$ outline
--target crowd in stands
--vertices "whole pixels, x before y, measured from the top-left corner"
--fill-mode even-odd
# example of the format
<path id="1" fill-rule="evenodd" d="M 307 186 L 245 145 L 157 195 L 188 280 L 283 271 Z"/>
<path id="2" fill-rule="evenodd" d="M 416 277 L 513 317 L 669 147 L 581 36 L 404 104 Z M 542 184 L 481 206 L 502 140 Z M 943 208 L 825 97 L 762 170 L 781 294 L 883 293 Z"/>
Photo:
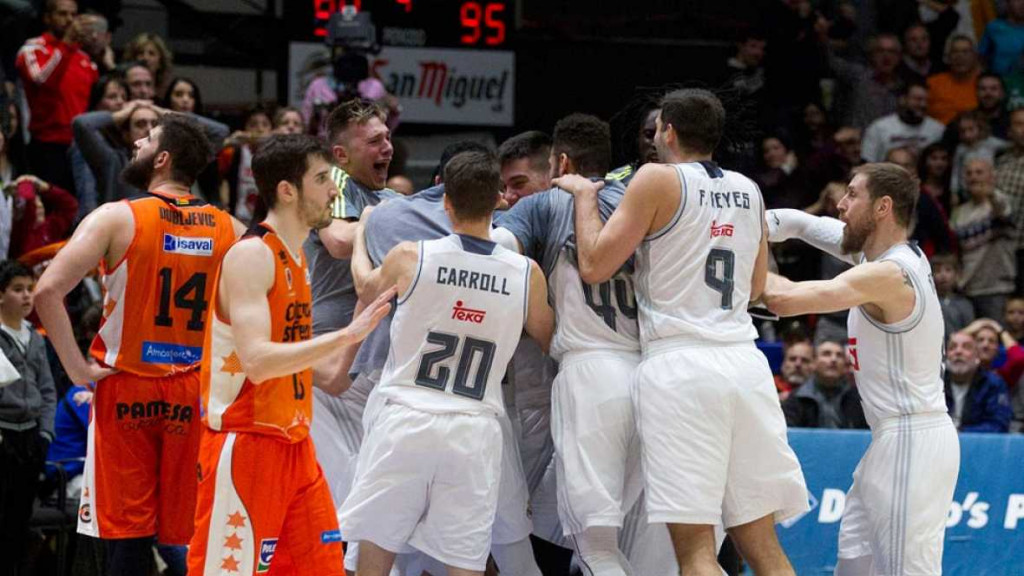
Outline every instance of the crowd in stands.
<path id="1" fill-rule="evenodd" d="M 959 430 L 973 432 L 1021 432 L 1024 422 L 1024 204 L 1024 0 L 876 1 L 887 10 L 874 35 L 860 43 L 858 14 L 848 1 L 772 0 L 761 21 L 738 36 L 735 53 L 721 64 L 728 86 L 759 138 L 733 141 L 720 154 L 721 164 L 755 178 L 769 208 L 793 208 L 835 218 L 852 168 L 866 162 L 891 161 L 918 175 L 921 189 L 912 237 L 931 258 L 935 288 L 942 303 L 948 341 L 945 372 L 947 403 Z M 143 33 L 115 51 L 106 17 L 82 12 L 74 0 L 48 0 L 38 8 L 43 32 L 16 47 L 0 40 L 0 255 L 0 349 L 21 377 L 0 386 L 1 482 L 34 485 L 45 460 L 58 461 L 84 456 L 90 389 L 71 385 L 33 321 L 31 291 L 34 277 L 82 219 L 100 205 L 142 193 L 118 178 L 136 146 L 167 113 L 189 114 L 201 123 L 218 154 L 193 187 L 193 194 L 222 207 L 244 222 L 252 218 L 257 194 L 251 166 L 254 151 L 269 133 L 324 133 L 323 120 L 339 94 L 329 75 L 314 82 L 301 108 L 255 106 L 246 113 L 238 130 L 206 116 L 200 84 L 174 73 L 174 56 L 159 35 Z M 788 425 L 817 428 L 867 428 L 846 350 L 846 312 L 759 325 L 764 340 L 783 343 L 783 360 L 776 381 Z M 549 186 L 548 136 L 532 130 L 509 139 L 499 149 L 507 203 Z M 796 280 L 832 278 L 847 265 L 796 242 L 773 246 L 778 272 Z M 634 109 L 627 133 L 626 171 L 657 158 L 653 146 L 655 105 Z M 68 303 L 85 349 L 102 316 L 99 286 L 86 282 Z M 376 79 L 357 84 L 357 97 L 383 101 L 389 109 L 388 128 L 397 129 L 400 106 Z M 0 1 L 0 24 L 21 26 L 34 7 L 29 1 Z M 30 508 L 4 497 L 2 530 L 23 529 Z M 417 191 L 410 177 L 392 170 L 387 186 L 405 195 Z M 18 539 L 5 537 L 0 558 L 16 558 Z M 67 467 L 72 476 L 82 473 L 80 464 Z"/>

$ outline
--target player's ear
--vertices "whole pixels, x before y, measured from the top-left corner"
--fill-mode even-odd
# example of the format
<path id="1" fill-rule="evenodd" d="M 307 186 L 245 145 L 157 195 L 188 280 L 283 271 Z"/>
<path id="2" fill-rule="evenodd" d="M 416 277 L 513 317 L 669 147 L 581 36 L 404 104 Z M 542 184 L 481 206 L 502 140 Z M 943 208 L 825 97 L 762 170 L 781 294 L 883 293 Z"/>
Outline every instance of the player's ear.
<path id="1" fill-rule="evenodd" d="M 887 213 L 891 213 L 893 208 L 893 202 L 891 196 L 884 196 L 877 200 L 875 204 L 875 208 L 876 214 L 880 217 L 884 217 Z"/>
<path id="2" fill-rule="evenodd" d="M 331 147 L 331 151 L 334 158 L 339 164 L 343 164 L 347 163 L 349 157 L 347 151 L 343 145 L 339 144 L 335 144 Z"/>
<path id="3" fill-rule="evenodd" d="M 153 168 L 160 169 L 170 164 L 171 159 L 170 157 L 170 153 L 166 151 L 162 151 L 157 154 L 154 158 Z"/>
<path id="4" fill-rule="evenodd" d="M 558 175 L 560 176 L 572 173 L 573 168 L 572 163 L 568 157 L 566 153 L 561 153 L 558 158 Z"/>
<path id="5" fill-rule="evenodd" d="M 286 180 L 282 180 L 277 183 L 276 191 L 278 198 L 278 203 L 285 204 L 293 202 L 297 200 L 297 191 L 296 187 Z"/>

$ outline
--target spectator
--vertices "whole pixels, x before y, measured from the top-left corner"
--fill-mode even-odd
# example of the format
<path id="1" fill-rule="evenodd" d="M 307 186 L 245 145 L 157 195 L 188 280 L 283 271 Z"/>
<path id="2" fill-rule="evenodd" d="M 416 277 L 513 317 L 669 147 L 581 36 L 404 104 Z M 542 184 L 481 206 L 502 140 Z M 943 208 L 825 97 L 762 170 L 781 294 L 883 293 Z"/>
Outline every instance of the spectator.
<path id="1" fill-rule="evenodd" d="M 809 102 L 803 108 L 800 121 L 794 140 L 794 148 L 798 158 L 805 160 L 832 146 L 833 142 L 834 129 L 830 124 L 824 108 L 817 102 Z"/>
<path id="2" fill-rule="evenodd" d="M 169 87 L 169 82 L 173 64 L 173 55 L 162 38 L 158 35 L 149 33 L 141 33 L 132 39 L 125 47 L 123 53 L 123 60 L 127 62 L 136 61 L 142 62 L 150 72 L 154 82 L 153 88 L 154 94 L 158 93 L 163 94 Z M 152 94 L 147 98 L 142 99 L 154 99 Z"/>
<path id="3" fill-rule="evenodd" d="M 758 119 L 762 119 L 766 94 L 765 87 L 765 70 L 763 65 L 765 54 L 766 41 L 763 35 L 753 30 L 748 30 L 736 45 L 736 53 L 726 61 L 726 68 L 728 76 L 728 86 L 749 105 L 753 107 L 753 112 Z"/>
<path id="4" fill-rule="evenodd" d="M 913 241 L 917 242 L 928 257 L 937 252 L 943 253 L 952 251 L 952 233 L 949 227 L 943 211 L 935 199 L 929 195 L 924 193 L 919 194 L 910 233 Z M 897 164 L 905 169 L 911 174 L 916 173 L 917 161 L 917 154 L 910 148 L 901 147 L 890 150 L 886 156 L 885 161 Z"/>
<path id="5" fill-rule="evenodd" d="M 75 183 L 75 193 L 79 207 L 78 219 L 83 218 L 98 206 L 97 180 L 76 140 L 69 149 L 69 159 Z M 127 88 L 122 79 L 116 76 L 108 75 L 100 78 L 94 85 L 90 94 L 89 111 L 98 111 L 117 112 L 123 107 L 127 100 Z"/>
<path id="6" fill-rule="evenodd" d="M 1018 65 L 1018 70 L 1010 74 L 1003 76 L 1004 86 L 1007 93 L 1007 109 L 1011 111 L 1024 106 L 1024 53 L 1022 53 Z"/>
<path id="7" fill-rule="evenodd" d="M 830 53 L 828 58 L 829 66 L 842 88 L 840 101 L 838 107 L 842 112 L 841 121 L 845 124 L 861 128 L 868 126 L 873 120 L 897 111 L 898 94 L 904 82 L 896 72 L 902 60 L 902 49 L 898 38 L 890 34 L 882 34 L 871 39 L 868 45 L 870 68 L 838 57 Z"/>
<path id="8" fill-rule="evenodd" d="M 931 36 L 926 26 L 922 23 L 915 23 L 906 28 L 903 34 L 904 56 L 897 71 L 905 83 L 909 84 L 925 82 L 928 76 L 935 72 L 936 66 L 932 58 L 931 45 Z"/>
<path id="9" fill-rule="evenodd" d="M 808 188 L 804 173 L 799 167 L 798 157 L 780 135 L 772 135 L 762 140 L 762 168 L 755 178 L 762 191 L 767 208 L 791 208 L 802 209 L 814 201 L 813 196 L 808 197 L 807 192 Z"/>
<path id="10" fill-rule="evenodd" d="M 989 124 L 992 136 L 1002 139 L 1008 138 L 1009 116 L 1006 104 L 1006 93 L 1004 83 L 1000 76 L 990 73 L 984 73 L 978 76 L 977 91 L 978 107 L 976 111 L 985 116 Z"/>
<path id="11" fill-rule="evenodd" d="M 250 109 L 245 116 L 242 131 L 237 131 L 229 137 L 219 155 L 218 162 L 221 172 L 220 201 L 235 217 L 244 222 L 249 222 L 253 215 L 258 194 L 255 180 L 252 174 L 251 163 L 256 149 L 263 138 L 271 134 L 272 124 L 269 113 L 262 107 L 258 106 Z"/>
<path id="12" fill-rule="evenodd" d="M 1024 0 L 1006 0 L 1006 17 L 988 22 L 978 48 L 980 55 L 988 70 L 992 73 L 1002 76 L 1014 71 L 1019 64 L 1020 55 L 1024 52 Z"/>
<path id="13" fill-rule="evenodd" d="M 0 122 L 0 191 L 15 180 L 15 178 L 19 175 L 19 171 L 10 152 L 10 148 L 8 144 L 8 138 L 14 131 L 8 129 Z M 0 103 L 6 105 L 5 101 Z"/>
<path id="14" fill-rule="evenodd" d="M 542 132 L 534 131 L 527 131 L 509 138 L 499 146 L 498 153 L 501 169 L 501 178 L 503 189 L 503 197 L 511 207 L 521 198 L 551 188 L 550 166 L 551 138 Z"/>
<path id="15" fill-rule="evenodd" d="M 977 432 L 1004 433 L 1008 432 L 1012 413 L 1008 391 L 1005 382 L 996 374 L 982 367 L 974 338 L 964 332 L 957 332 L 949 340 L 946 353 L 945 389 L 947 405 L 951 416 L 958 430 L 964 432 Z"/>
<path id="16" fill-rule="evenodd" d="M 32 139 L 28 147 L 29 170 L 40 178 L 66 189 L 74 187 L 67 155 L 72 139 L 71 123 L 73 118 L 86 110 L 90 90 L 98 75 L 97 67 L 79 46 L 82 36 L 82 20 L 76 20 L 77 4 L 72 0 L 48 0 L 43 20 L 47 30 L 42 36 L 30 39 L 18 53 L 17 68 L 22 81 L 31 117 L 29 127 Z"/>
<path id="17" fill-rule="evenodd" d="M 97 66 L 100 74 L 108 74 L 114 71 L 116 67 L 116 60 L 111 45 L 112 35 L 109 30 L 108 21 L 104 16 L 96 14 L 86 14 L 79 17 L 82 29 L 81 47 L 90 57 Z"/>
<path id="18" fill-rule="evenodd" d="M 75 139 L 97 180 L 98 200 L 100 204 L 129 197 L 142 192 L 120 180 L 120 174 L 133 155 L 134 143 L 148 136 L 149 130 L 158 124 L 161 115 L 170 112 L 145 101 L 133 100 L 114 113 L 104 111 L 90 112 L 79 116 L 74 120 Z M 215 149 L 222 144 L 229 129 L 225 125 L 197 115 L 190 116 L 201 124 Z"/>
<path id="19" fill-rule="evenodd" d="M 54 462 L 60 461 L 67 476 L 66 496 L 74 502 L 80 498 L 83 483 L 84 461 L 86 454 L 89 415 L 93 393 L 88 387 L 72 385 L 58 403 L 55 418 L 55 438 L 49 448 L 46 460 Z M 46 465 L 47 479 L 51 484 L 55 482 L 56 468 L 51 465 Z M 90 356 L 89 360 L 96 362 Z"/>
<path id="20" fill-rule="evenodd" d="M 16 179 L 15 206 L 11 237 L 9 258 L 17 258 L 32 251 L 67 239 L 78 214 L 78 203 L 69 192 L 29 175 Z"/>
<path id="21" fill-rule="evenodd" d="M 806 165 L 809 182 L 809 187 L 813 190 L 822 190 L 831 182 L 847 182 L 853 168 L 865 163 L 861 156 L 862 143 L 860 129 L 846 126 L 838 129 L 833 136 L 833 146 L 825 148 L 808 158 Z"/>
<path id="22" fill-rule="evenodd" d="M 991 136 L 986 118 L 979 112 L 973 111 L 962 114 L 956 121 L 960 142 L 957 146 L 953 155 L 951 170 L 951 192 L 963 201 L 966 188 L 966 173 L 965 165 L 968 160 L 982 158 L 993 164 L 998 153 L 1007 147 L 1007 142 L 998 138 Z"/>
<path id="23" fill-rule="evenodd" d="M 141 100 L 149 102 L 155 100 L 156 90 L 154 76 L 145 63 L 136 61 L 128 63 L 124 70 L 124 75 L 125 81 L 128 87 L 130 100 Z"/>
<path id="24" fill-rule="evenodd" d="M 936 292 L 939 299 L 945 324 L 945 333 L 947 338 L 964 329 L 974 321 L 975 317 L 973 306 L 969 300 L 957 292 L 957 279 L 959 268 L 956 256 L 952 254 L 937 254 L 930 258 Z"/>
<path id="25" fill-rule="evenodd" d="M 942 124 L 926 115 L 928 104 L 928 90 L 925 85 L 916 83 L 903 86 L 900 90 L 897 111 L 874 121 L 865 131 L 862 146 L 862 157 L 869 162 L 881 162 L 892 149 L 906 147 L 916 152 L 924 147 L 941 139 L 944 129 Z"/>
<path id="26" fill-rule="evenodd" d="M 963 272 L 959 282 L 962 292 L 971 300 L 978 317 L 996 318 L 1001 317 L 1007 296 L 1014 290 L 1016 269 L 1010 210 L 1005 195 L 995 188 L 993 170 L 989 161 L 982 158 L 968 160 L 966 167 L 969 201 L 957 207 L 954 211 L 950 223 L 957 236 L 962 260 Z"/>
<path id="27" fill-rule="evenodd" d="M 1016 263 L 1018 271 L 1024 271 L 1024 107 L 1013 111 L 1010 117 L 1010 126 L 1008 133 L 1012 146 L 1002 155 L 997 159 L 996 178 L 996 188 L 1004 192 L 1009 199 L 1011 213 L 1014 223 L 1014 228 Z M 1024 294 L 1024 274 L 1018 274 L 1016 292 Z"/>
<path id="28" fill-rule="evenodd" d="M 992 370 L 1002 378 L 1004 382 L 1017 382 L 1024 373 L 1024 347 L 1020 346 L 1017 340 L 996 321 L 990 318 L 979 318 L 970 324 L 964 331 L 973 337 L 977 346 L 979 359 L 983 369 Z M 1001 345 L 1005 354 L 1002 365 L 995 367 L 995 361 L 1000 351 Z"/>
<path id="29" fill-rule="evenodd" d="M 961 35 L 953 35 L 950 40 L 946 55 L 946 61 L 949 67 L 948 71 L 932 75 L 928 78 L 929 98 L 928 115 L 945 124 L 949 124 L 958 114 L 975 109 L 977 105 L 976 83 L 980 70 L 974 42 L 971 38 Z"/>
<path id="30" fill-rule="evenodd" d="M 201 94 L 198 86 L 193 80 L 183 77 L 177 77 L 170 81 L 160 106 L 162 106 L 173 112 L 190 113 L 199 115 L 203 115 L 204 111 Z"/>
<path id="31" fill-rule="evenodd" d="M 1003 321 L 1003 324 L 1008 335 L 1018 342 L 1024 339 L 1024 296 L 1016 295 L 1007 300 Z M 1014 380 L 1011 386 L 1016 384 L 1016 380 Z"/>
<path id="32" fill-rule="evenodd" d="M 933 143 L 923 150 L 920 157 L 917 171 L 921 184 L 921 191 L 934 198 L 943 211 L 944 218 L 948 220 L 953 205 L 950 188 L 951 172 L 952 165 L 949 151 L 939 143 Z"/>
<path id="33" fill-rule="evenodd" d="M 812 374 L 814 360 L 814 351 L 810 340 L 802 339 L 786 343 L 780 373 L 774 377 L 777 391 L 781 400 L 785 400 L 792 392 L 802 386 Z"/>
<path id="34" fill-rule="evenodd" d="M 54 420 L 57 397 L 47 358 L 46 345 L 41 335 L 25 320 L 32 311 L 34 278 L 29 270 L 16 262 L 8 261 L 0 265 L 0 349 L 21 377 L 0 390 L 0 536 L 0 554 L 5 565 L 14 567 L 10 572 L 17 574 L 27 543 L 29 521 L 48 447 L 54 436 Z"/>
<path id="35" fill-rule="evenodd" d="M 281 107 L 274 113 L 273 129 L 274 133 L 283 134 L 301 134 L 305 132 L 305 128 L 302 114 L 297 108 L 291 107 Z"/>
<path id="36" fill-rule="evenodd" d="M 847 377 L 847 366 L 844 347 L 841 343 L 833 340 L 826 340 L 817 345 L 815 352 L 814 374 L 781 404 L 789 427 L 832 429 L 864 429 L 868 427 L 858 392 Z"/>
<path id="37" fill-rule="evenodd" d="M 405 196 L 409 196 L 415 194 L 415 189 L 411 180 L 407 177 L 403 175 L 396 175 L 389 178 L 385 187 Z"/>
<path id="38" fill-rule="evenodd" d="M 341 49 L 335 49 L 332 59 L 331 73 L 317 77 L 308 86 L 301 107 L 305 125 L 309 127 L 310 132 L 320 137 L 326 136 L 328 111 L 334 109 L 338 103 L 358 98 L 378 103 L 387 110 L 387 127 L 392 131 L 397 128 L 401 111 L 401 107 L 397 99 L 389 93 L 383 83 L 378 79 L 370 76 L 369 61 L 365 56 L 351 52 L 346 53 Z"/>

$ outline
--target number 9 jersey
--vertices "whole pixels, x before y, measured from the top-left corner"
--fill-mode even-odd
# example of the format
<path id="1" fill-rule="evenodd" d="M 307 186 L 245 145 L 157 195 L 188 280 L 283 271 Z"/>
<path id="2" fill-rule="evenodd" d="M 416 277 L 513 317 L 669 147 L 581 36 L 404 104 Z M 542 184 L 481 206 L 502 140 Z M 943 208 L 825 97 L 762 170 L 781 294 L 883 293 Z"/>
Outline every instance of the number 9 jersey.
<path id="1" fill-rule="evenodd" d="M 500 384 L 508 364 L 519 342 L 527 312 L 530 263 L 529 259 L 488 241 L 461 235 L 451 235 L 441 239 L 419 242 L 419 270 L 405 294 L 400 295 L 396 312 L 391 325 L 391 347 L 377 392 L 387 400 L 426 412 L 435 413 L 504 414 L 504 406 Z"/>
<path id="2" fill-rule="evenodd" d="M 131 374 L 149 377 L 161 377 L 194 369 L 202 359 L 204 333 L 208 317 L 214 277 L 224 255 L 235 240 L 232 220 L 227 213 L 193 197 L 175 197 L 149 192 L 126 201 L 132 210 L 135 231 L 132 242 L 122 259 L 112 266 L 101 265 L 102 284 L 105 290 L 103 320 L 90 349 L 91 355 L 103 364 Z"/>
<path id="3" fill-rule="evenodd" d="M 751 342 L 757 335 L 747 310 L 750 297 L 752 276 L 764 228 L 764 205 L 759 189 L 751 180 L 739 173 L 722 170 L 712 162 L 674 164 L 680 180 L 681 196 L 676 213 L 664 227 L 645 238 L 637 252 L 635 281 L 642 345 L 661 339 L 679 339 L 722 343 Z"/>

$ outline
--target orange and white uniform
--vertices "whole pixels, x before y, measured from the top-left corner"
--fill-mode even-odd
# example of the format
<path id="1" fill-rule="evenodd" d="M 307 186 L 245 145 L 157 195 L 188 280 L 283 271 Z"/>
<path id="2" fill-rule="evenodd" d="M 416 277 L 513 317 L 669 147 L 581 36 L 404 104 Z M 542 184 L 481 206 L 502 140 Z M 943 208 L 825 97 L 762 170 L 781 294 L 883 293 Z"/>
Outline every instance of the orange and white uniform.
<path id="1" fill-rule="evenodd" d="M 201 372 L 205 424 L 199 456 L 199 494 L 195 517 L 196 530 L 189 549 L 188 568 L 189 575 L 284 574 L 343 575 L 341 538 L 333 502 L 308 434 L 312 415 L 312 369 L 255 383 L 242 370 L 230 324 L 217 310 L 212 317 Z M 240 241 L 264 243 L 274 255 L 275 281 L 267 296 L 271 322 L 271 341 L 280 343 L 304 341 L 312 338 L 312 298 L 304 255 L 294 255 L 267 224 L 257 225 Z"/>
<path id="2" fill-rule="evenodd" d="M 235 239 L 230 215 L 196 198 L 149 193 L 125 201 L 133 213 L 134 237 L 122 259 L 110 266 L 101 265 L 101 278 L 105 289 L 104 316 L 90 353 L 99 363 L 119 370 L 96 384 L 88 437 L 88 449 L 78 528 L 80 533 L 107 539 L 135 538 L 156 535 L 161 543 L 186 544 L 192 535 L 191 511 L 196 492 L 195 464 L 199 440 L 199 367 L 214 278 L 222 258 Z"/>

